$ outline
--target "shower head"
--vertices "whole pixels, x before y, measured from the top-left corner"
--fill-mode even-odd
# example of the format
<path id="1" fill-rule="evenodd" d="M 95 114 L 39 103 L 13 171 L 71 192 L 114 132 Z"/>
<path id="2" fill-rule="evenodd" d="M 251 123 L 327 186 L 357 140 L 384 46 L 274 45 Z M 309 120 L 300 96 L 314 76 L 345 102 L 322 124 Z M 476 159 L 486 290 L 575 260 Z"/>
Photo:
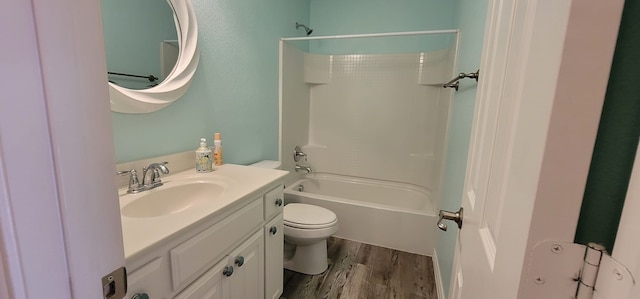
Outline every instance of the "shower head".
<path id="1" fill-rule="evenodd" d="M 301 24 L 297 22 L 296 23 L 296 29 L 299 29 L 300 27 L 304 28 L 307 35 L 308 37 L 313 31 L 314 30 L 310 28 L 303 24 Z"/>

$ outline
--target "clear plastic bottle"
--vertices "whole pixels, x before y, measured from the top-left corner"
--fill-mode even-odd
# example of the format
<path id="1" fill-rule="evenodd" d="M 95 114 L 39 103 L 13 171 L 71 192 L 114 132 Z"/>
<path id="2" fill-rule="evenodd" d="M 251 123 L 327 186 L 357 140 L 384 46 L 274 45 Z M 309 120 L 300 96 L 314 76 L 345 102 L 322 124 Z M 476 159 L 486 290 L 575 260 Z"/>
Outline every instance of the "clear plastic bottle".
<path id="1" fill-rule="evenodd" d="M 222 153 L 221 138 L 221 134 L 219 133 L 215 133 L 214 136 L 214 140 L 213 153 L 214 163 L 216 166 L 220 166 L 223 164 Z"/>
<path id="2" fill-rule="evenodd" d="M 207 142 L 205 138 L 200 138 L 200 147 L 196 151 L 195 167 L 197 172 L 208 172 L 212 171 L 212 152 L 207 146 Z"/>

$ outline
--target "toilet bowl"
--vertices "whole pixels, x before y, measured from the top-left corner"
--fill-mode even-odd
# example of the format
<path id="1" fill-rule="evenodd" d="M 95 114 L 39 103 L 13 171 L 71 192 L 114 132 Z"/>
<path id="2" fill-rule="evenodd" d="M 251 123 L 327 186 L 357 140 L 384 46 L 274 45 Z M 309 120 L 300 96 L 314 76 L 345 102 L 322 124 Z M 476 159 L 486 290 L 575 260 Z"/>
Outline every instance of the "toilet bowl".
<path id="1" fill-rule="evenodd" d="M 337 231 L 338 227 L 338 222 L 335 213 L 327 209 L 317 206 L 298 203 L 291 203 L 284 206 L 284 225 L 285 255 L 284 268 L 293 271 L 305 274 L 313 275 L 322 273 L 328 268 L 327 255 L 327 239 Z"/>
<path id="2" fill-rule="evenodd" d="M 284 268 L 293 271 L 305 274 L 313 275 L 322 273 L 328 268 L 327 255 L 327 239 L 338 230 L 338 223 L 336 214 L 329 210 L 321 207 L 307 204 L 295 203 L 285 204 L 283 213 L 284 233 Z M 281 162 L 268 160 L 263 160 L 248 166 L 276 169 L 281 169 Z"/>

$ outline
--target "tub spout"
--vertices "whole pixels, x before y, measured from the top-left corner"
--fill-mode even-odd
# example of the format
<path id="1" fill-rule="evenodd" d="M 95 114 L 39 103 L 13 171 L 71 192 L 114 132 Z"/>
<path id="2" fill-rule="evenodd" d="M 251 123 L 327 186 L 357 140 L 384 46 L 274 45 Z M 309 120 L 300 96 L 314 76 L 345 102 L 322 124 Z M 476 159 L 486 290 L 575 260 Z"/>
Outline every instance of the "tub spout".
<path id="1" fill-rule="evenodd" d="M 296 172 L 302 170 L 306 171 L 307 173 L 311 173 L 312 171 L 311 167 L 309 166 L 303 166 L 296 164 L 295 166 L 295 170 Z"/>

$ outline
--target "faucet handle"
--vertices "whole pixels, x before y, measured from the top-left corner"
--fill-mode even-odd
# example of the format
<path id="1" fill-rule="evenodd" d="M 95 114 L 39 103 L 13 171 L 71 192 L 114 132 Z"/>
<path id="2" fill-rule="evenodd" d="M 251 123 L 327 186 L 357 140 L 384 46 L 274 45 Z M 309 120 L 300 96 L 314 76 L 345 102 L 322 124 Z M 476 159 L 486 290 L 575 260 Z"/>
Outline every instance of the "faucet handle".
<path id="1" fill-rule="evenodd" d="M 297 162 L 300 160 L 300 157 L 304 157 L 305 161 L 307 161 L 307 155 L 303 152 L 302 151 L 300 146 L 295 146 L 293 154 L 294 161 Z"/>
<path id="2" fill-rule="evenodd" d="M 160 169 L 160 170 L 163 174 L 167 174 L 169 173 L 169 169 L 164 165 L 167 165 L 169 162 L 166 161 L 164 162 L 153 163 L 146 167 L 146 169 Z"/>
<path id="3" fill-rule="evenodd" d="M 124 171 L 118 171 L 117 174 L 118 175 L 122 176 L 126 175 L 130 175 L 127 193 L 133 193 L 137 191 L 139 187 L 139 181 L 136 170 L 134 169 L 130 169 L 132 170 Z"/>

